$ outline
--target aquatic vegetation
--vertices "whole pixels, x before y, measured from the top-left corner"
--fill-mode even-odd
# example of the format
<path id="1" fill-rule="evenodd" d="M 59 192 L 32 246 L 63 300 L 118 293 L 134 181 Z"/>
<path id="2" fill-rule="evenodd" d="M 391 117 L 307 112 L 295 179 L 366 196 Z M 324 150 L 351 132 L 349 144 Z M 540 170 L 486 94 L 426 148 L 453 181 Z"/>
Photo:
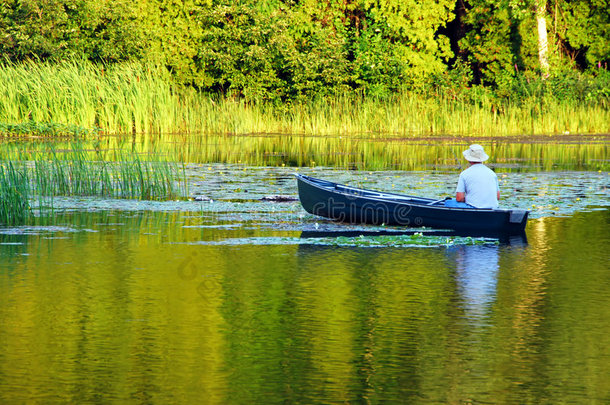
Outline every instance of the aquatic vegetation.
<path id="1" fill-rule="evenodd" d="M 24 223 L 31 211 L 31 201 L 37 201 L 41 213 L 50 203 L 51 207 L 54 196 L 97 196 L 111 198 L 158 200 L 179 198 L 187 193 L 184 171 L 176 164 L 160 160 L 154 161 L 144 161 L 136 154 L 119 153 L 118 161 L 91 161 L 83 149 L 77 145 L 63 155 L 53 150 L 47 154 L 39 154 L 31 161 L 21 161 L 18 165 L 9 160 L 0 160 L 0 195 L 2 199 L 0 211 L 0 223 L 7 225 Z"/>
<path id="2" fill-rule="evenodd" d="M 33 176 L 34 192 L 44 195 L 81 196 L 100 196 L 116 198 L 159 199 L 169 199 L 182 196 L 185 191 L 180 188 L 187 186 L 181 177 L 182 173 L 177 164 L 158 159 L 145 161 L 137 154 L 132 154 L 122 151 L 117 151 L 114 161 L 98 160 L 89 160 L 88 154 L 79 144 L 75 144 L 67 153 L 61 154 L 52 149 L 48 156 L 40 154 L 34 158 Z"/>
<path id="3" fill-rule="evenodd" d="M 0 122 L 19 124 L 31 121 L 40 123 L 51 122 L 68 126 L 74 125 L 84 128 L 101 128 L 105 131 L 114 133 L 151 132 L 169 132 L 176 129 L 163 126 L 167 122 L 178 122 L 172 110 L 177 107 L 177 98 L 173 96 L 167 70 L 134 64 L 118 65 L 109 70 L 100 65 L 83 62 L 65 62 L 58 64 L 26 62 L 20 64 L 0 63 L 0 93 L 4 95 L 0 101 Z"/>
<path id="4" fill-rule="evenodd" d="M 51 122 L 45 122 L 25 121 L 25 122 L 14 124 L 0 122 L 0 136 L 13 137 L 33 136 L 36 137 L 64 137 L 68 136 L 73 137 L 86 136 L 98 134 L 101 130 L 98 128 L 85 128 L 71 124 L 63 124 Z"/>
<path id="5" fill-rule="evenodd" d="M 176 87 L 165 68 L 135 64 L 120 64 L 107 67 L 87 62 L 65 62 L 58 64 L 42 63 L 0 64 L 0 122 L 23 123 L 30 122 L 51 122 L 83 128 L 101 128 L 104 132 L 114 134 L 140 133 L 151 134 L 264 134 L 345 136 L 356 138 L 363 134 L 387 139 L 398 136 L 415 137 L 434 135 L 497 136 L 529 134 L 581 134 L 610 132 L 610 111 L 602 101 L 583 103 L 539 95 L 522 99 L 498 98 L 486 92 L 475 93 L 469 98 L 456 98 L 455 94 L 441 92 L 432 96 L 408 92 L 401 92 L 386 98 L 365 97 L 353 94 L 344 94 L 281 104 L 201 93 L 191 88 Z"/>
<path id="6" fill-rule="evenodd" d="M 0 165 L 0 224 L 9 226 L 23 223 L 31 211 L 29 201 L 29 182 L 27 170 L 21 170 L 10 161 L 5 165 Z"/>
<path id="7" fill-rule="evenodd" d="M 240 229 L 246 232 L 261 230 L 284 233 L 291 232 L 325 233 L 334 232 L 373 232 L 404 231 L 394 227 L 375 227 L 333 222 L 306 213 L 298 202 L 270 202 L 261 200 L 265 195 L 276 194 L 297 196 L 296 182 L 290 174 L 295 170 L 287 167 L 256 167 L 240 165 L 186 165 L 180 174 L 173 171 L 180 183 L 174 178 L 174 191 L 179 198 L 168 200 L 144 200 L 137 194 L 132 198 L 120 198 L 118 186 L 110 181 L 120 164 L 105 160 L 89 164 L 94 174 L 87 176 L 96 178 L 99 182 L 87 184 L 84 174 L 76 184 L 61 183 L 65 192 L 46 199 L 43 205 L 52 205 L 55 212 L 84 212 L 116 210 L 130 212 L 168 212 L 183 213 L 193 218 L 188 227 L 218 234 L 220 228 L 227 232 L 226 238 L 235 238 L 228 229 Z M 524 208 L 530 210 L 530 219 L 558 216 L 571 216 L 576 213 L 610 205 L 608 189 L 608 172 L 535 172 L 500 175 L 502 195 L 501 206 L 507 208 Z M 299 169 L 305 174 L 335 180 L 342 183 L 405 194 L 418 195 L 431 198 L 452 193 L 455 189 L 456 171 L 434 172 L 353 171 L 318 167 Z M 39 171 L 49 174 L 64 170 L 64 180 L 73 169 L 68 161 L 57 163 L 57 167 L 43 170 L 43 165 L 39 162 Z M 36 166 L 36 159 L 30 159 L 28 175 L 31 183 L 36 177 L 32 174 Z M 210 197 L 209 201 L 197 201 L 182 197 L 204 195 Z M 103 189 L 117 188 L 117 193 L 104 194 Z M 36 203 L 40 197 L 29 193 L 31 203 Z M 38 176 L 38 181 L 51 181 L 49 176 Z M 68 157 L 57 150 L 57 159 Z M 33 212 L 39 216 L 40 209 L 33 205 Z M 37 186 L 33 189 L 44 189 L 45 185 Z M 50 161 L 42 161 L 50 166 Z M 188 191 L 183 185 L 188 183 Z"/>
<path id="8" fill-rule="evenodd" d="M 327 241 L 334 245 L 340 245 L 373 247 L 424 246 L 463 245 L 482 245 L 492 243 L 497 245 L 498 241 L 482 238 L 478 238 L 455 236 L 424 235 L 420 232 L 412 235 L 385 236 L 360 236 L 356 238 L 339 237 L 333 240 Z"/>
<path id="9" fill-rule="evenodd" d="M 452 236 L 426 235 L 420 232 L 409 235 L 395 235 L 347 237 L 327 238 L 319 239 L 316 243 L 327 244 L 341 246 L 374 247 L 393 247 L 416 246 L 439 246 L 462 245 L 472 245 L 499 244 L 497 240 L 486 238 L 480 238 Z"/>
<path id="10" fill-rule="evenodd" d="M 311 237 L 304 238 L 281 236 L 229 238 L 219 240 L 199 241 L 194 243 L 205 245 L 306 245 L 327 246 L 350 247 L 381 248 L 380 247 L 398 248 L 401 247 L 444 247 L 456 245 L 497 245 L 500 243 L 498 239 L 454 236 L 427 235 L 422 233 L 418 233 L 411 235 L 358 236 L 354 237 L 339 236 L 337 237 L 323 237 L 319 238 Z"/>

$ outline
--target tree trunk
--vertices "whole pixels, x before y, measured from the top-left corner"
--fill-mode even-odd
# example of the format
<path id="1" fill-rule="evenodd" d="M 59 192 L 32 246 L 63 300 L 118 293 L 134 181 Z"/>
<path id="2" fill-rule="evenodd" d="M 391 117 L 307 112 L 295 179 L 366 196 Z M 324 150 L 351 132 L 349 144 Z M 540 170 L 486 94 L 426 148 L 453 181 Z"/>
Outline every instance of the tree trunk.
<path id="1" fill-rule="evenodd" d="M 539 60 L 541 71 L 543 78 L 546 78 L 549 74 L 550 69 L 548 59 L 548 42 L 547 38 L 546 15 L 546 0 L 536 0 L 536 15 L 538 34 L 538 46 Z"/>

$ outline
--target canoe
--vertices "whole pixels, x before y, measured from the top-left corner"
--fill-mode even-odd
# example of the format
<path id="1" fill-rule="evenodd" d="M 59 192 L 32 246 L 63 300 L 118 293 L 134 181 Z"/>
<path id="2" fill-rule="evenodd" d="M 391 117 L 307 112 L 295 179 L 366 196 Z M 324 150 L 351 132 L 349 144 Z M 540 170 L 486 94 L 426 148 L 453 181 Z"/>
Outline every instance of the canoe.
<path id="1" fill-rule="evenodd" d="M 411 227 L 426 227 L 476 233 L 490 233 L 513 234 L 523 233 L 527 222 L 529 211 L 520 209 L 485 209 L 444 207 L 444 199 L 438 200 L 356 188 L 300 174 L 296 174 L 300 202 L 305 210 L 311 214 L 343 222 Z"/>

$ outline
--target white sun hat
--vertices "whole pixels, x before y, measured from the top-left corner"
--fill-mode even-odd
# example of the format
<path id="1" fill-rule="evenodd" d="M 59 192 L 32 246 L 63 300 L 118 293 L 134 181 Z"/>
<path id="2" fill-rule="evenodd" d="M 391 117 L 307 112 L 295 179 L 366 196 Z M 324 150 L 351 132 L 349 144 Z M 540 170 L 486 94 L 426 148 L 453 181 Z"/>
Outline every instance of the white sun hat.
<path id="1" fill-rule="evenodd" d="M 463 151 L 463 156 L 470 162 L 482 162 L 488 159 L 489 157 L 485 152 L 482 146 L 478 144 L 471 144 L 468 150 Z"/>

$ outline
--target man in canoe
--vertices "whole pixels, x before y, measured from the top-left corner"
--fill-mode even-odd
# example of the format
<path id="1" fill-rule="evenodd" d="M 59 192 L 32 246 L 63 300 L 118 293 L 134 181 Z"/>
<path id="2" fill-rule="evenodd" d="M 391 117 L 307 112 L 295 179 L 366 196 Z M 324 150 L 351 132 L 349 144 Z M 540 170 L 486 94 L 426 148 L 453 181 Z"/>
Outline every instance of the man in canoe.
<path id="1" fill-rule="evenodd" d="M 460 173 L 456 190 L 456 198 L 445 200 L 445 206 L 450 207 L 479 208 L 498 208 L 498 201 L 500 198 L 500 194 L 497 176 L 494 172 L 482 163 L 489 158 L 481 145 L 473 144 L 463 154 L 466 159 L 469 163 L 469 167 Z"/>

